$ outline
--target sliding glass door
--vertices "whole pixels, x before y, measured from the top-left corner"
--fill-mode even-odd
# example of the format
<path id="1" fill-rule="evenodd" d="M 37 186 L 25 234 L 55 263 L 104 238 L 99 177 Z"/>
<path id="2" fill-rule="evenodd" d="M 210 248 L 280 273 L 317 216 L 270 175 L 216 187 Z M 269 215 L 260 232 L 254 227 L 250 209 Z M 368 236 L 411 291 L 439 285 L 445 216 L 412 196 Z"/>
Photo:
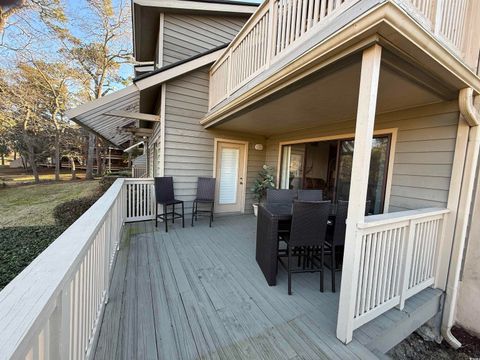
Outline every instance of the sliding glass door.
<path id="1" fill-rule="evenodd" d="M 318 189 L 323 190 L 325 199 L 335 202 L 339 200 L 348 201 L 349 197 L 350 182 L 356 180 L 351 178 L 354 143 L 354 139 L 339 139 L 341 140 L 312 142 L 288 145 L 282 146 L 282 155 L 280 187 L 286 189 Z M 390 145 L 390 135 L 373 137 L 372 150 L 367 197 L 367 213 L 372 214 L 382 213 L 385 199 L 385 193 Z"/>

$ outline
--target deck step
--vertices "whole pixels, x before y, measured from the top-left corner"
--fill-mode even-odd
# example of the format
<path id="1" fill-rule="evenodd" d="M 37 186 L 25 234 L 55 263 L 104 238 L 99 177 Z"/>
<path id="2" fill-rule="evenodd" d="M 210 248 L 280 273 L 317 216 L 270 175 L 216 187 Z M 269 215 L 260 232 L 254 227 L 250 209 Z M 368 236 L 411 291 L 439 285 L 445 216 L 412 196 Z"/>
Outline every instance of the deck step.
<path id="1" fill-rule="evenodd" d="M 439 313 L 443 296 L 443 291 L 437 289 L 427 288 L 406 301 L 405 307 L 402 311 L 395 308 L 390 310 L 381 316 L 366 324 L 359 328 L 357 332 L 369 333 L 371 338 L 363 341 L 364 345 L 371 351 L 381 358 L 380 354 L 385 354 L 392 348 L 402 341 L 412 333 Z M 357 335 L 362 337 L 362 334 Z"/>

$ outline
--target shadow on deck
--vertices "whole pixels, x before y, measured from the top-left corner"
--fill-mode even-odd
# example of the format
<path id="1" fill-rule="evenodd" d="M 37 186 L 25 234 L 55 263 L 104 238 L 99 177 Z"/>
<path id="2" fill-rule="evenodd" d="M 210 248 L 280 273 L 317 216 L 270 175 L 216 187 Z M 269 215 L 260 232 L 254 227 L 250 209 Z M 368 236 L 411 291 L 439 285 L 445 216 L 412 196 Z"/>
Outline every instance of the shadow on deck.
<path id="1" fill-rule="evenodd" d="M 397 322 L 412 315 L 405 311 L 393 310 L 354 332 L 354 340 L 345 347 L 335 336 L 338 301 L 338 293 L 331 293 L 329 271 L 326 272 L 325 293 L 319 293 L 319 274 L 294 274 L 293 279 L 293 296 L 287 296 L 286 274 L 283 270 L 279 271 L 277 286 L 269 288 L 255 260 L 255 217 L 247 215 L 217 217 L 212 228 L 202 219 L 193 229 L 187 223 L 185 229 L 176 224 L 166 234 L 161 226 L 156 230 L 152 221 L 127 224 L 112 279 L 109 302 L 106 307 L 95 352 L 94 359 L 194 359 L 198 358 L 227 359 L 361 359 L 378 358 L 369 348 L 372 341 L 388 329 L 395 327 Z M 426 301 L 433 297 L 434 290 L 428 289 L 408 302 L 411 311 L 423 297 Z"/>

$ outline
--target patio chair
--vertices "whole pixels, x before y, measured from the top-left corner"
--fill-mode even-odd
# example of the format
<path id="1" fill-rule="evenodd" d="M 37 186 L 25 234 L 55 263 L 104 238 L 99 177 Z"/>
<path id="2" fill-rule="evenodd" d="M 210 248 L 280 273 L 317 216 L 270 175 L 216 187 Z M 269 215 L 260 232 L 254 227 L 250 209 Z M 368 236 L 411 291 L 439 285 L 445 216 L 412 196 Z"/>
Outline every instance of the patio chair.
<path id="1" fill-rule="evenodd" d="M 283 189 L 267 189 L 266 198 L 266 202 L 269 203 L 292 203 L 297 197 L 297 191 L 295 190 Z"/>
<path id="2" fill-rule="evenodd" d="M 323 199 L 323 191 L 321 190 L 315 190 L 311 189 L 313 190 L 298 190 L 298 200 L 301 201 L 322 201 Z"/>
<path id="3" fill-rule="evenodd" d="M 327 238 L 324 244 L 324 250 L 323 248 L 324 255 L 331 255 L 330 264 L 332 287 L 332 292 L 336 292 L 336 278 L 335 276 L 336 272 L 341 271 L 341 267 L 338 267 L 337 260 L 337 252 L 339 247 L 343 247 L 345 241 L 346 221 L 348 209 L 348 201 L 339 201 L 337 205 L 336 211 L 335 222 L 333 228 L 327 232 Z"/>
<path id="4" fill-rule="evenodd" d="M 174 193 L 173 182 L 173 177 L 155 177 L 154 181 L 156 201 L 155 210 L 155 226 L 158 227 L 158 219 L 164 220 L 165 226 L 165 231 L 168 232 L 168 220 L 172 220 L 172 223 L 174 223 L 175 219 L 182 218 L 182 227 L 184 227 L 184 202 L 180 200 L 175 199 Z M 175 205 L 181 204 L 182 210 L 181 214 L 176 212 L 175 211 Z M 159 204 L 163 206 L 163 213 L 158 215 L 158 206 Z M 172 206 L 172 209 L 169 213 L 168 206 Z"/>
<path id="5" fill-rule="evenodd" d="M 266 200 L 267 204 L 292 204 L 297 197 L 297 191 L 289 189 L 267 189 L 266 196 Z M 279 224 L 279 234 L 284 233 L 288 233 L 290 230 L 290 221 L 280 221 Z"/>
<path id="6" fill-rule="evenodd" d="M 337 206 L 334 226 L 331 230 L 327 232 L 327 237 L 325 244 L 324 255 L 330 255 L 330 262 L 329 266 L 332 274 L 332 292 L 336 292 L 336 280 L 335 273 L 342 270 L 342 264 L 339 265 L 337 261 L 337 255 L 343 255 L 343 251 L 337 252 L 344 247 L 346 230 L 346 222 L 349 202 L 345 201 L 339 200 Z M 366 200 L 365 215 L 367 215 L 372 201 Z"/>
<path id="7" fill-rule="evenodd" d="M 291 295 L 291 277 L 293 273 L 316 272 L 320 272 L 320 291 L 323 292 L 324 288 L 323 253 L 328 218 L 330 213 L 330 201 L 320 202 L 306 202 L 294 201 L 293 208 L 291 230 L 289 234 L 283 237 L 287 245 L 286 254 L 287 252 L 287 263 L 285 264 L 279 256 L 280 263 L 286 270 L 288 274 L 288 294 Z M 311 266 L 306 268 L 305 267 L 293 269 L 292 255 L 295 248 L 304 248 L 303 256 L 310 257 Z M 312 251 L 308 250 L 314 248 L 320 249 L 320 262 L 317 264 L 314 260 Z"/>
<path id="8" fill-rule="evenodd" d="M 207 177 L 199 177 L 197 184 L 197 194 L 195 199 L 193 202 L 192 213 L 191 226 L 195 225 L 193 220 L 198 221 L 198 215 L 203 216 L 209 216 L 209 226 L 211 227 L 213 221 L 213 217 L 215 196 L 215 189 L 216 179 Z M 207 209 L 203 209 L 199 210 L 198 207 L 199 204 L 203 205 L 207 205 L 210 207 Z"/>

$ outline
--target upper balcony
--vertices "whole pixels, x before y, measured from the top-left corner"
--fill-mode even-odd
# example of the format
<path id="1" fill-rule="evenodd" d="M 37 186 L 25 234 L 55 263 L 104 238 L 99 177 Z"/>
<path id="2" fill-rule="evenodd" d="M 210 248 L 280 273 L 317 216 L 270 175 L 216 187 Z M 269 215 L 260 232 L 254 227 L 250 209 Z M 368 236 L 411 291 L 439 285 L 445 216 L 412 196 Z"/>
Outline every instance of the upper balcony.
<path id="1" fill-rule="evenodd" d="M 279 81 L 280 71 L 297 72 L 299 67 L 310 67 L 314 60 L 313 55 L 309 56 L 315 48 L 323 50 L 315 56 L 324 56 L 328 53 L 337 53 L 326 61 L 332 63 L 340 58 L 336 51 L 342 47 L 356 43 L 357 51 L 366 46 L 366 36 L 377 35 L 376 42 L 383 42 L 382 46 L 399 47 L 398 43 L 406 38 L 410 41 L 400 49 L 404 56 L 413 58 L 425 65 L 429 62 L 413 51 L 426 51 L 431 57 L 441 58 L 462 68 L 463 77 L 468 78 L 475 73 L 478 57 L 478 47 L 474 25 L 479 13 L 479 4 L 470 0 L 447 1 L 443 0 L 265 0 L 210 70 L 210 82 L 209 113 L 201 123 L 207 127 L 219 118 L 223 108 L 244 93 L 253 89 L 263 80 Z M 294 62 L 301 58 L 306 58 L 301 63 Z"/>

